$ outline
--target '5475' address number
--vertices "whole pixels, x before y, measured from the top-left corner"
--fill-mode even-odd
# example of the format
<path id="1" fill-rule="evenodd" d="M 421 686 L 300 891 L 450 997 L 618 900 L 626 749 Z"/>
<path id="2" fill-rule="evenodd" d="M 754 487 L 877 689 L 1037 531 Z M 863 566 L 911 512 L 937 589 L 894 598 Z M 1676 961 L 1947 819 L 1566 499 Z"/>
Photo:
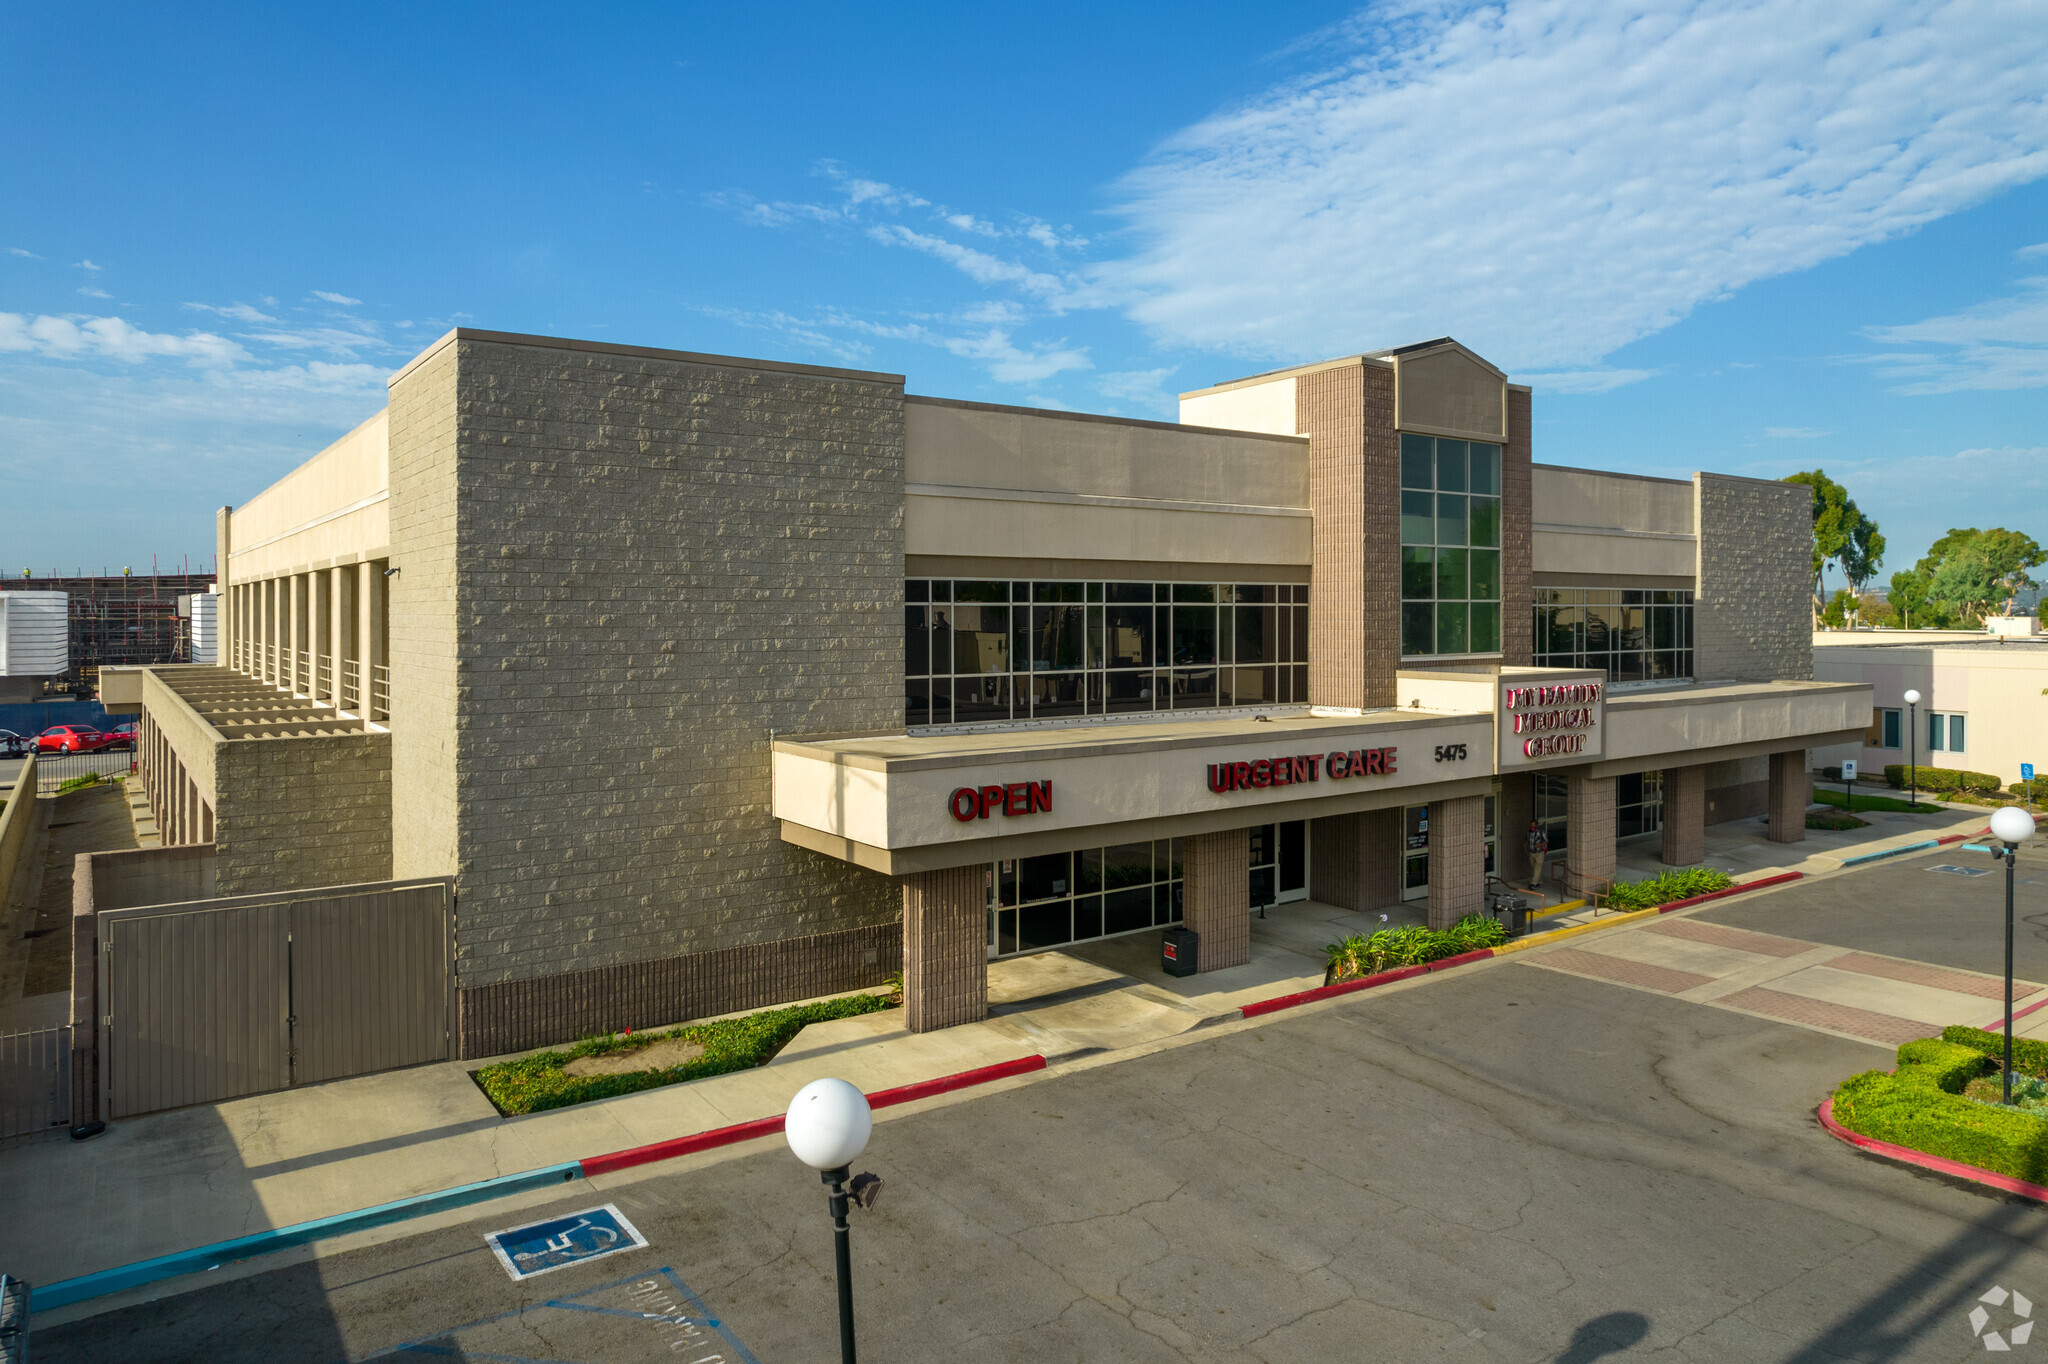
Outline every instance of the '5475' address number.
<path id="1" fill-rule="evenodd" d="M 1464 760 L 1468 757 L 1468 745 L 1462 743 L 1447 745 L 1437 745 L 1434 750 L 1435 761 L 1439 763 Z"/>

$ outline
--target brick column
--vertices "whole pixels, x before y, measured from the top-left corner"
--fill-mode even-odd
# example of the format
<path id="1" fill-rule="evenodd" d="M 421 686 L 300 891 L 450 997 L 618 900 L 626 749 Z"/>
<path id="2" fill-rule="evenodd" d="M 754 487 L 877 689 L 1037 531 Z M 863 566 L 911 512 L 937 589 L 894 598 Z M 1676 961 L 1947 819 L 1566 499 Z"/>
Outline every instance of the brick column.
<path id="1" fill-rule="evenodd" d="M 1768 841 L 1782 843 L 1803 841 L 1805 836 L 1805 810 L 1811 799 L 1805 766 L 1806 754 L 1802 749 L 1770 754 Z"/>
<path id="2" fill-rule="evenodd" d="M 902 877 L 904 908 L 904 969 L 906 1025 L 911 1032 L 927 1032 L 983 1019 L 987 1013 L 987 865 L 980 863 Z"/>
<path id="3" fill-rule="evenodd" d="M 1663 815 L 1661 861 L 1670 866 L 1692 866 L 1704 861 L 1705 797 L 1705 765 L 1665 768 L 1663 775 Z"/>
<path id="4" fill-rule="evenodd" d="M 1530 879 L 1530 861 L 1528 849 L 1528 828 L 1534 817 L 1534 778 L 1526 774 L 1509 773 L 1502 778 L 1496 819 L 1497 874 L 1500 878 L 1517 886 L 1526 885 Z"/>
<path id="5" fill-rule="evenodd" d="M 1250 962 L 1249 831 L 1237 829 L 1183 839 L 1183 895 L 1184 927 L 1199 933 L 1199 970 L 1204 973 Z"/>
<path id="6" fill-rule="evenodd" d="M 1470 796 L 1429 803 L 1429 848 L 1428 923 L 1432 929 L 1444 930 L 1467 915 L 1482 912 L 1484 904 L 1484 796 Z"/>
<path id="7" fill-rule="evenodd" d="M 1401 893 L 1401 810 L 1397 808 L 1326 817 L 1312 821 L 1310 879 L 1310 898 L 1353 912 L 1368 912 L 1399 902 Z"/>
<path id="8" fill-rule="evenodd" d="M 1616 865 L 1616 783 L 1613 777 L 1595 778 L 1585 775 L 1582 768 L 1567 771 L 1567 839 L 1565 881 L 1568 892 L 1580 895 L 1599 882 L 1612 881 Z"/>

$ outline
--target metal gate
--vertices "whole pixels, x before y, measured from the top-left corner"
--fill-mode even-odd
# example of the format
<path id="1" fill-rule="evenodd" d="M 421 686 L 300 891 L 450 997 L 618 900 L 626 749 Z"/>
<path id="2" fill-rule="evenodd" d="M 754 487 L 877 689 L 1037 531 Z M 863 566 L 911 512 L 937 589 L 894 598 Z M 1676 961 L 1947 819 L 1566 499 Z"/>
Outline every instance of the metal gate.
<path id="1" fill-rule="evenodd" d="M 70 1124 L 70 1027 L 62 1026 L 0 1036 L 0 1139 L 22 1136 Z"/>
<path id="2" fill-rule="evenodd" d="M 453 994 L 451 892 L 447 880 L 388 883 L 100 912 L 99 919 L 99 1068 L 102 1116 L 116 1118 L 448 1058 Z"/>

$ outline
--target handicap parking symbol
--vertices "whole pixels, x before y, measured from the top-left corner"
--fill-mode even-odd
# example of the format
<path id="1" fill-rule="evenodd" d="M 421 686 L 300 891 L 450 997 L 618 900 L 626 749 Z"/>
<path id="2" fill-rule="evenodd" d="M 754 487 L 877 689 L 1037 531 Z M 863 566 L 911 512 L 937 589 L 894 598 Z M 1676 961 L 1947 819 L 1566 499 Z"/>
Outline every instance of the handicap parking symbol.
<path id="1" fill-rule="evenodd" d="M 541 1222 L 487 1234 L 485 1238 L 510 1276 L 516 1281 L 648 1245 L 647 1241 L 614 1204 L 609 1204 Z"/>

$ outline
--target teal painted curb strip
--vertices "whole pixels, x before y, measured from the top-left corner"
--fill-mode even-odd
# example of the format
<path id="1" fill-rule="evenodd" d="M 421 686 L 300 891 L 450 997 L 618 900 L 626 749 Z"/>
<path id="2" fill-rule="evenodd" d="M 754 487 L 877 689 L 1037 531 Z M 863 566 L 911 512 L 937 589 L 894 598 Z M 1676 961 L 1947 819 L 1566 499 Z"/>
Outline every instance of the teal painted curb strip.
<path id="1" fill-rule="evenodd" d="M 583 1177 L 580 1163 L 572 1161 L 309 1221 L 32 1288 L 31 1311 L 45 1311 L 177 1276 L 212 1269 L 229 1262 L 534 1189 L 554 1186 Z"/>
<path id="2" fill-rule="evenodd" d="M 1845 867 L 1908 853 L 1940 847 L 1940 840 L 1929 839 L 1925 841 L 1845 859 L 1842 861 Z"/>

